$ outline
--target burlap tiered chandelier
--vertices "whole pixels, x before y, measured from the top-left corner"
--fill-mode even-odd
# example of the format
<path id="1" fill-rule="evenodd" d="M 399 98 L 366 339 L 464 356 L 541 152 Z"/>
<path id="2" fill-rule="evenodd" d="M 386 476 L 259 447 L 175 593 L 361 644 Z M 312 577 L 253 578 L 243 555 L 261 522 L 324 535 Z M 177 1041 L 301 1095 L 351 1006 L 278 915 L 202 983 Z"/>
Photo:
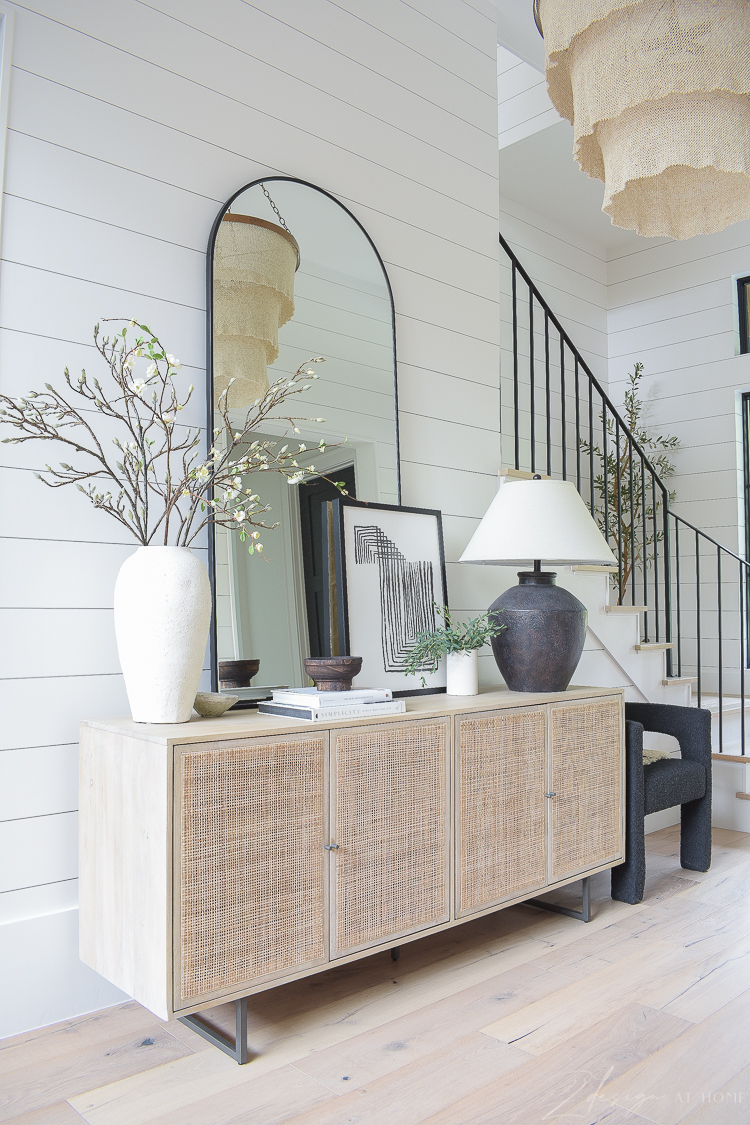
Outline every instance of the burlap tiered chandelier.
<path id="1" fill-rule="evenodd" d="M 670 236 L 677 239 L 718 232 L 750 214 L 750 0 L 536 0 L 535 8 L 546 49 L 546 73 L 550 96 L 558 111 L 575 126 L 574 155 L 583 171 L 605 183 L 603 209 L 617 226 L 632 229 L 645 236 Z"/>
<path id="2" fill-rule="evenodd" d="M 289 231 L 269 221 L 248 215 L 227 213 L 220 224 L 215 243 L 214 270 L 214 386 L 216 404 L 233 379 L 228 401 L 230 408 L 246 407 L 264 396 L 269 387 L 267 367 L 278 358 L 278 329 L 294 315 L 294 276 L 299 264 L 299 247 Z"/>

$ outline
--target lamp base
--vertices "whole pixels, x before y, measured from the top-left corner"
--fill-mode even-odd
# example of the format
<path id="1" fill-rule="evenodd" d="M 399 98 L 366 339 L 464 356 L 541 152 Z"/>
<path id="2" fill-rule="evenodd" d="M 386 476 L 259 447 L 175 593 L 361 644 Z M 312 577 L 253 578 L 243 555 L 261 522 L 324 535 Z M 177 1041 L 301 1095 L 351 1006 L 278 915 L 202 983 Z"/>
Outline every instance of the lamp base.
<path id="1" fill-rule="evenodd" d="M 497 620 L 507 627 L 492 639 L 493 652 L 499 669 L 509 689 L 520 692 L 561 692 L 567 688 L 578 664 L 583 650 L 587 624 L 587 608 L 570 592 L 555 585 L 556 573 L 536 570 L 532 572 L 518 572 L 519 584 L 500 595 L 489 609 L 490 615 L 502 610 Z"/>

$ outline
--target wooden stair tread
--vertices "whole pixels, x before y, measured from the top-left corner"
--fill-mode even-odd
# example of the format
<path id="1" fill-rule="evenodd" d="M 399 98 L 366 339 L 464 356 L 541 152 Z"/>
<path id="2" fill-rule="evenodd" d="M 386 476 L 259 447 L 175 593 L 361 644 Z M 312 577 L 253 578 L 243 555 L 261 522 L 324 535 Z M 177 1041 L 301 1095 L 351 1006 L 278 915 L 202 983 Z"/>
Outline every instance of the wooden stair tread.
<path id="1" fill-rule="evenodd" d="M 508 477 L 512 479 L 523 480 L 532 480 L 537 475 L 542 479 L 547 480 L 554 479 L 547 475 L 535 470 L 534 472 L 521 470 L 513 468 L 502 468 L 498 470 L 498 476 L 503 477 Z"/>
<path id="2" fill-rule="evenodd" d="M 667 677 L 661 680 L 662 686 L 679 685 L 691 685 L 697 683 L 697 677 L 691 677 L 685 676 L 683 677 Z"/>
<path id="3" fill-rule="evenodd" d="M 743 709 L 743 702 L 741 696 L 728 695 L 724 694 L 721 709 L 723 715 L 740 713 Z M 719 712 L 719 702 L 718 697 L 712 693 L 703 691 L 700 706 L 710 711 L 714 715 L 718 716 Z M 750 694 L 747 694 L 744 699 L 744 710 L 746 714 L 750 713 Z"/>
<path id="4" fill-rule="evenodd" d="M 639 643 L 634 646 L 636 651 L 643 651 L 670 650 L 674 648 L 674 642 L 665 642 L 655 643 L 647 642 L 645 643 Z"/>

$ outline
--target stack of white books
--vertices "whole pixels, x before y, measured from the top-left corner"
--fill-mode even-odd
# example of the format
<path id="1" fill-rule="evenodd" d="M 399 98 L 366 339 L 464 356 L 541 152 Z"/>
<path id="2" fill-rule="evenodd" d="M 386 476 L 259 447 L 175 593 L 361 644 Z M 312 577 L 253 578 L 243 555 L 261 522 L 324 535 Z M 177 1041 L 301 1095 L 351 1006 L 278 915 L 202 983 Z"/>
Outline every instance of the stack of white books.
<path id="1" fill-rule="evenodd" d="M 274 689 L 272 701 L 258 703 L 258 713 L 286 717 L 297 718 L 312 722 L 321 722 L 352 718 L 380 716 L 404 713 L 406 708 L 405 699 L 393 699 L 392 690 L 363 688 L 344 691 L 319 691 L 315 688 Z"/>

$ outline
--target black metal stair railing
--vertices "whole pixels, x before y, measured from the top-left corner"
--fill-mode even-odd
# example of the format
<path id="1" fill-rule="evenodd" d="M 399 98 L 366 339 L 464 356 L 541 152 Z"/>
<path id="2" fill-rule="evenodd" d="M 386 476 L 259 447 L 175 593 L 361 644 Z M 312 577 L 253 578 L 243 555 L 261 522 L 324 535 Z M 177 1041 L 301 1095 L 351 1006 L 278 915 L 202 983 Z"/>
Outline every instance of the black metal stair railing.
<path id="1" fill-rule="evenodd" d="M 510 317 L 502 317 L 501 422 L 504 464 L 519 470 L 572 480 L 612 548 L 618 567 L 612 576 L 618 605 L 639 607 L 643 620 L 642 644 L 666 645 L 666 680 L 691 679 L 695 684 L 697 705 L 710 706 L 717 716 L 717 750 L 745 756 L 745 671 L 748 659 L 748 593 L 750 564 L 670 509 L 670 491 L 584 359 L 502 235 L 499 242 L 506 256 Z M 740 727 L 727 735 L 727 719 L 735 726 Z"/>

